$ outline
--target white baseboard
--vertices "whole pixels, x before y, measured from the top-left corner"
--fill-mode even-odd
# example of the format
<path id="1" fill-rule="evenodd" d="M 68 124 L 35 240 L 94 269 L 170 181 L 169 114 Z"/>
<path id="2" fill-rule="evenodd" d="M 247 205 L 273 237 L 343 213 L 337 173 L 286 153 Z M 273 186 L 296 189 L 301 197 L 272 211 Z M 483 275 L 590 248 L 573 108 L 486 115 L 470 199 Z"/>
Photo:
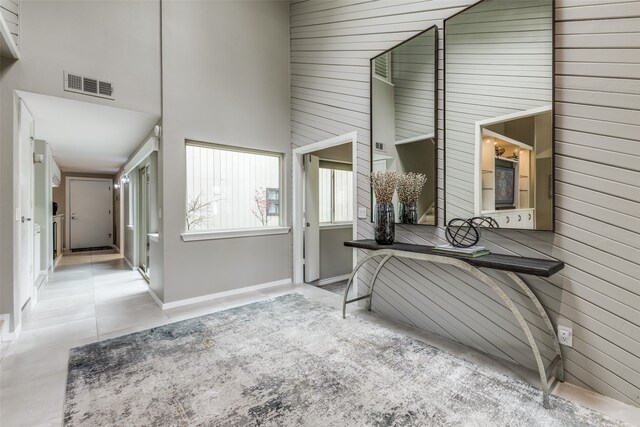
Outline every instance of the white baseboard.
<path id="1" fill-rule="evenodd" d="M 17 326 L 13 332 L 9 332 L 9 322 L 10 318 L 9 314 L 0 314 L 0 320 L 2 323 L 0 329 L 0 341 L 4 342 L 7 341 L 12 341 L 18 338 L 20 334 L 22 327 L 22 323 Z"/>
<path id="2" fill-rule="evenodd" d="M 149 287 L 148 288 L 148 292 L 157 305 L 161 308 L 163 307 L 163 303 L 154 291 Z"/>
<path id="3" fill-rule="evenodd" d="M 36 278 L 36 282 L 35 286 L 38 291 L 44 286 L 48 283 L 49 277 L 48 271 L 46 270 L 41 270 L 39 273 L 38 277 Z"/>
<path id="4" fill-rule="evenodd" d="M 162 303 L 156 294 L 150 289 L 149 290 L 152 297 L 163 310 L 197 303 L 211 300 L 228 296 L 241 294 L 253 291 L 260 290 L 293 283 L 291 278 L 284 279 L 267 283 L 249 286 L 237 289 L 215 293 L 197 297 L 185 299 L 168 303 Z"/>
<path id="5" fill-rule="evenodd" d="M 42 270 L 37 280 L 34 290 L 33 298 L 32 304 L 37 305 L 40 297 L 41 293 L 48 283 L 49 279 L 49 274 L 47 270 Z"/>
<path id="6" fill-rule="evenodd" d="M 348 280 L 350 276 L 350 274 L 347 274 L 343 275 L 330 278 L 320 280 L 318 283 L 318 286 L 323 286 L 334 283 L 346 280 Z"/>
<path id="7" fill-rule="evenodd" d="M 123 258 L 130 267 L 133 270 L 137 270 L 137 268 L 133 266 L 131 262 L 125 257 L 127 256 L 123 256 Z"/>

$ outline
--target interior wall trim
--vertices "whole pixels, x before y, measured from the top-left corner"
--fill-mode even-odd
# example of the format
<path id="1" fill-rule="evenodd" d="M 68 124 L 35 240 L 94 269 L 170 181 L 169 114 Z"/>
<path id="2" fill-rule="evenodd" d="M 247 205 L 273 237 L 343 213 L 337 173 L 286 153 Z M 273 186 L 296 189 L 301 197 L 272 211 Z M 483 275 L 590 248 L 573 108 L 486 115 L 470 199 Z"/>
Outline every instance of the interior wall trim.
<path id="1" fill-rule="evenodd" d="M 253 291 L 261 290 L 284 285 L 292 284 L 293 282 L 291 278 L 287 278 L 276 281 L 255 285 L 245 287 L 201 296 L 192 298 L 184 299 L 172 302 L 165 303 L 156 295 L 154 291 L 149 288 L 148 291 L 158 306 L 164 310 L 212 300 L 219 298 L 247 293 Z"/>
<path id="2" fill-rule="evenodd" d="M 350 274 L 344 274 L 346 275 L 337 276 L 329 278 L 323 279 L 322 279 L 318 282 L 318 286 L 322 287 L 323 286 L 334 283 L 346 280 L 348 280 L 350 276 Z"/>
<path id="3" fill-rule="evenodd" d="M 304 242 L 303 237 L 304 223 L 302 213 L 304 209 L 303 202 L 304 189 L 303 156 L 316 151 L 352 142 L 353 198 L 353 240 L 357 239 L 358 233 L 359 178 L 358 174 L 360 162 L 358 150 L 358 131 L 351 131 L 344 134 L 314 141 L 301 147 L 294 148 L 292 152 L 292 207 L 293 257 L 293 282 L 298 283 L 304 282 L 303 271 L 303 265 L 304 261 L 303 254 Z M 357 262 L 357 253 L 354 249 L 352 263 L 354 267 Z"/>
<path id="4" fill-rule="evenodd" d="M 155 151 L 159 151 L 159 141 L 157 137 L 150 137 L 126 164 L 123 169 L 123 174 L 128 175 L 132 171 L 146 159 Z"/>
<path id="5" fill-rule="evenodd" d="M 22 322 L 16 326 L 15 330 L 12 332 L 9 331 L 10 319 L 10 314 L 2 314 L 0 317 L 0 321 L 2 321 L 2 326 L 0 329 L 0 342 L 12 341 L 17 339 L 21 333 L 22 327 Z"/>

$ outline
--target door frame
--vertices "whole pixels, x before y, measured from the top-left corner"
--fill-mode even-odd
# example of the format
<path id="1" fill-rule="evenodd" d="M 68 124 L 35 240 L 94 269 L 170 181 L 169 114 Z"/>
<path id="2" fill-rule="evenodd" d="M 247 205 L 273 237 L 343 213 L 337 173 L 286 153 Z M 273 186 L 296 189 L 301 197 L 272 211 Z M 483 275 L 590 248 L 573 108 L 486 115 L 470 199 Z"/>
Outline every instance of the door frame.
<path id="1" fill-rule="evenodd" d="M 319 164 L 320 158 L 314 154 L 303 154 L 303 161 L 304 168 L 303 179 L 304 183 L 303 196 L 303 211 L 304 215 L 303 238 L 303 250 L 304 258 L 303 279 L 304 283 L 318 282 L 320 279 L 320 251 L 321 247 L 320 236 L 320 207 L 319 203 L 320 189 L 320 171 Z M 310 206 L 315 208 L 315 213 L 307 211 Z"/>
<path id="2" fill-rule="evenodd" d="M 112 197 L 111 204 L 112 208 L 111 223 L 110 229 L 113 230 L 114 218 L 115 213 L 113 211 L 113 179 L 103 178 L 97 178 L 77 176 L 65 176 L 65 216 L 64 220 L 65 228 L 65 244 L 63 248 L 63 252 L 71 252 L 70 243 L 70 181 L 73 180 L 98 181 L 107 182 L 111 183 L 111 193 Z M 112 247 L 113 245 L 113 236 L 112 238 Z"/>
<path id="3" fill-rule="evenodd" d="M 151 163 L 151 156 L 142 162 L 134 169 L 136 177 L 135 176 L 136 183 L 134 195 L 135 203 L 135 216 L 136 221 L 134 230 L 135 234 L 134 238 L 136 250 L 134 258 L 137 261 L 135 266 L 146 280 L 149 281 L 149 266 L 147 261 L 149 258 L 149 243 L 150 207 L 149 198 Z M 143 169 L 146 182 L 142 181 Z M 143 252 L 146 258 L 143 261 Z M 141 268 L 144 263 L 145 269 Z"/>
<path id="4" fill-rule="evenodd" d="M 304 178 L 303 161 L 304 155 L 323 149 L 345 144 L 352 142 L 353 197 L 353 240 L 357 239 L 358 207 L 358 194 L 357 179 L 358 175 L 357 148 L 357 131 L 349 133 L 317 142 L 301 147 L 292 150 L 293 193 L 292 198 L 292 223 L 293 245 L 293 280 L 294 284 L 299 284 L 304 283 L 303 266 L 304 261 L 303 254 L 304 242 L 303 238 L 304 226 Z M 353 266 L 357 265 L 357 253 L 355 249 L 353 251 Z"/>
<path id="5" fill-rule="evenodd" d="M 28 305 L 34 306 L 35 300 L 35 282 L 40 271 L 39 266 L 36 272 L 34 251 L 35 245 L 34 225 L 35 199 L 34 183 L 35 179 L 33 158 L 35 137 L 35 117 L 19 94 L 16 99 L 17 103 L 14 113 L 17 120 L 13 122 L 16 130 L 15 134 L 18 159 L 17 176 L 17 186 L 20 191 L 23 171 L 24 166 L 29 168 L 28 173 L 30 177 L 28 201 L 30 207 L 27 213 L 22 210 L 25 195 L 18 191 L 18 209 L 15 218 L 18 223 L 17 257 L 18 262 L 17 279 L 17 304 L 20 312 Z M 28 112 L 30 119 L 30 125 L 27 131 L 30 147 L 28 158 L 23 158 L 23 148 L 21 144 L 21 132 L 26 131 L 21 128 L 23 111 Z M 23 290 L 25 286 L 22 268 L 25 262 L 29 264 L 28 287 L 27 301 L 22 302 Z M 24 241 L 23 235 L 26 217 L 27 219 L 27 251 L 29 255 L 27 260 L 22 259 Z M 18 210 L 21 215 L 17 215 Z"/>

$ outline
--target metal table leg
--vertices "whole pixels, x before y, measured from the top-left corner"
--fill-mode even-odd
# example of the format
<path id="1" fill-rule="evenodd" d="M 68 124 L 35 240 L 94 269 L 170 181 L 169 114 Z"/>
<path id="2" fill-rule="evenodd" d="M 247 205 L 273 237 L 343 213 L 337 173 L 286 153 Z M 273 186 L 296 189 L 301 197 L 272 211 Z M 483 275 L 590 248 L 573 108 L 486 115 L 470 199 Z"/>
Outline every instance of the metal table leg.
<path id="1" fill-rule="evenodd" d="M 352 283 L 355 276 L 360 268 L 369 260 L 377 256 L 382 255 L 386 255 L 388 251 L 384 250 L 376 251 L 366 256 L 359 261 L 349 277 L 346 289 L 344 294 L 343 301 L 343 319 L 346 318 L 346 305 L 350 303 L 365 299 L 371 296 L 371 292 L 367 295 L 348 300 L 348 294 Z"/>
<path id="2" fill-rule="evenodd" d="M 390 255 L 386 255 L 384 259 L 380 262 L 376 270 L 372 279 L 369 298 L 367 305 L 367 310 L 371 312 L 372 306 L 372 300 L 374 288 L 378 274 L 386 263 L 386 262 L 390 260 L 393 256 L 392 254 L 388 254 Z"/>
<path id="3" fill-rule="evenodd" d="M 412 253 L 395 250 L 379 250 L 371 253 L 360 260 L 349 277 L 343 300 L 343 318 L 346 318 L 346 304 L 369 298 L 367 308 L 371 311 L 371 300 L 376 279 L 383 266 L 393 257 L 400 257 L 455 266 L 471 274 L 488 286 L 502 301 L 512 313 L 525 335 L 535 357 L 540 377 L 543 394 L 543 406 L 549 409 L 549 389 L 546 371 L 541 355 L 534 337 L 526 321 L 513 301 L 495 281 L 484 272 L 460 259 L 429 254 Z M 377 256 L 384 256 L 377 267 L 372 280 L 370 293 L 365 295 L 348 300 L 348 294 L 354 277 L 359 269 L 369 260 Z M 556 362 L 558 365 L 559 379 L 563 380 L 564 376 L 561 351 L 553 327 L 547 314 L 542 306 L 531 290 L 518 276 L 511 272 L 507 272 L 508 276 L 520 287 L 531 300 L 545 322 L 553 338 L 556 357 L 552 363 L 551 370 Z"/>
<path id="4" fill-rule="evenodd" d="M 554 327 L 543 306 L 527 284 L 516 274 L 512 272 L 506 272 L 507 276 L 511 278 L 529 298 L 538 311 L 545 323 L 549 333 L 552 337 L 554 348 L 556 353 L 556 357 L 554 360 L 557 364 L 556 376 L 560 382 L 564 382 L 564 369 L 563 358 L 559 342 Z M 553 361 L 549 369 L 551 371 L 554 365 Z"/>

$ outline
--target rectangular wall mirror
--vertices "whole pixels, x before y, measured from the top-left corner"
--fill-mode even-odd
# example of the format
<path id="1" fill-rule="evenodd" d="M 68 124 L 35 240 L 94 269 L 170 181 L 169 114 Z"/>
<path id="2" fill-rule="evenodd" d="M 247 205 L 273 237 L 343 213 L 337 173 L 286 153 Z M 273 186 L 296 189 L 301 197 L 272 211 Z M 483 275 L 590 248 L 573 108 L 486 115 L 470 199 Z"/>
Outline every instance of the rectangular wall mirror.
<path id="1" fill-rule="evenodd" d="M 400 201 L 396 193 L 393 202 L 396 212 L 395 217 L 397 222 L 433 225 L 437 224 L 437 72 L 437 27 L 433 26 L 376 57 L 371 60 L 371 147 L 372 171 L 395 170 L 406 173 L 412 172 L 425 175 L 426 181 L 415 203 L 415 213 L 412 220 L 408 219 L 409 215 L 399 215 Z"/>
<path id="2" fill-rule="evenodd" d="M 445 21 L 445 220 L 483 216 L 492 217 L 501 228 L 553 230 L 553 28 L 553 0 L 484 0 Z"/>

